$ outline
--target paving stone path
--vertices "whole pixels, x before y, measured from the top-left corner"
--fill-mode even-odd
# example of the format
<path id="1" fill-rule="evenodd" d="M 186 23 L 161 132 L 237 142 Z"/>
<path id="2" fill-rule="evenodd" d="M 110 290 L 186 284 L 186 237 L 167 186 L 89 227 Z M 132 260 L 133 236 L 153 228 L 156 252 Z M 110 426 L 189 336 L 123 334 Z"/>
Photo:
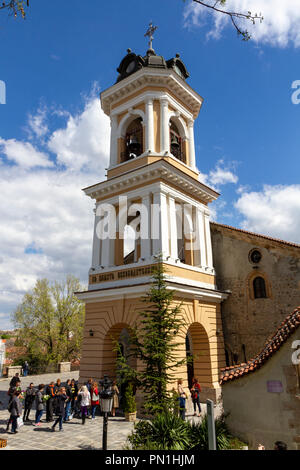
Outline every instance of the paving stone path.
<path id="1" fill-rule="evenodd" d="M 99 416 L 94 420 L 87 419 L 85 425 L 82 425 L 81 420 L 75 418 L 71 421 L 64 424 L 62 433 L 58 431 L 58 425 L 55 433 L 51 432 L 51 423 L 42 422 L 41 426 L 36 428 L 31 423 L 25 423 L 18 433 L 13 435 L 6 432 L 6 426 L 9 415 L 7 410 L 8 400 L 7 392 L 9 387 L 9 383 L 11 379 L 0 379 L 0 438 L 8 439 L 8 445 L 4 450 L 102 450 L 102 442 L 103 418 Z M 108 450 L 122 450 L 126 442 L 128 436 L 132 431 L 134 426 L 133 423 L 126 422 L 123 417 L 110 417 L 108 427 Z M 79 372 L 70 372 L 72 373 L 52 374 L 41 375 L 37 376 L 21 377 L 21 385 L 22 391 L 26 389 L 32 381 L 36 387 L 42 383 L 46 385 L 52 381 L 56 382 L 59 377 L 63 383 L 69 378 L 78 380 Z M 187 404 L 188 411 L 187 420 L 199 421 L 203 418 L 193 417 L 192 405 L 189 400 Z M 30 418 L 34 421 L 35 411 L 34 408 L 31 412 Z M 200 404 L 205 415 L 206 412 L 206 404 Z M 216 416 L 220 414 L 220 409 L 215 409 Z M 42 420 L 45 420 L 45 412 Z"/>
<path id="2" fill-rule="evenodd" d="M 103 419 L 99 416 L 94 420 L 86 419 L 86 424 L 82 425 L 80 419 L 75 419 L 63 425 L 64 430 L 62 433 L 58 431 L 58 425 L 55 433 L 51 432 L 50 423 L 43 422 L 41 426 L 36 428 L 31 424 L 26 424 L 14 435 L 6 433 L 6 425 L 9 414 L 7 410 L 8 399 L 7 392 L 9 385 L 10 379 L 0 379 L 0 408 L 0 438 L 7 439 L 8 445 L 4 450 L 101 450 L 102 446 L 102 439 Z M 108 449 L 113 450 L 120 450 L 124 447 L 127 437 L 131 432 L 134 424 L 126 422 L 121 416 L 115 418 L 109 418 L 108 431 Z M 47 384 L 55 380 L 59 377 L 63 382 L 70 378 L 78 379 L 78 372 L 58 374 L 51 374 L 21 378 L 21 386 L 22 390 L 26 389 L 29 383 L 33 382 L 36 386 L 41 383 Z M 34 419 L 35 411 L 32 409 L 30 418 Z M 45 412 L 43 417 L 45 420 Z"/>

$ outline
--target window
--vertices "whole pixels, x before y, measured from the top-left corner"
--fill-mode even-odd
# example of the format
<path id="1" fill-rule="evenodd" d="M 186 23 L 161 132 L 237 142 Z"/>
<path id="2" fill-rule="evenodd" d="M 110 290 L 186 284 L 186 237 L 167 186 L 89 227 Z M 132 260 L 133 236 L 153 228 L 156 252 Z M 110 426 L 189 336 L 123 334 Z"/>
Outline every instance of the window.
<path id="1" fill-rule="evenodd" d="M 249 261 L 254 264 L 258 264 L 261 260 L 262 259 L 262 255 L 260 251 L 258 249 L 254 249 L 250 251 L 249 256 Z"/>
<path id="2" fill-rule="evenodd" d="M 253 280 L 253 284 L 254 298 L 256 299 L 263 298 L 267 298 L 266 291 L 266 285 L 265 280 L 261 277 L 257 277 Z"/>
<path id="3" fill-rule="evenodd" d="M 172 155 L 181 161 L 185 163 L 186 163 L 186 159 L 183 150 L 182 139 L 179 133 L 177 126 L 171 120 L 170 133 L 170 151 Z"/>
<path id="4" fill-rule="evenodd" d="M 124 162 L 133 159 L 137 157 L 143 153 L 143 127 L 141 122 L 142 120 L 141 118 L 137 118 L 128 126 L 125 139 L 125 150 L 121 154 L 121 161 Z"/>

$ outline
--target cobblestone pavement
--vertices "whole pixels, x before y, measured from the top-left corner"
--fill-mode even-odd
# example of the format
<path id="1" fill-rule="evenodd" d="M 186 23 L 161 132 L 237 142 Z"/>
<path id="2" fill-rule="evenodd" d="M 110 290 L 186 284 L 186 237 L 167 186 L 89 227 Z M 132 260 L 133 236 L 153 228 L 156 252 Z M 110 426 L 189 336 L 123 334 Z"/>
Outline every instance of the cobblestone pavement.
<path id="1" fill-rule="evenodd" d="M 103 419 L 99 415 L 95 420 L 87 419 L 85 425 L 82 425 L 81 420 L 75 418 L 71 421 L 64 424 L 62 433 L 58 431 L 58 424 L 55 433 L 51 432 L 50 423 L 43 422 L 41 426 L 36 428 L 31 424 L 26 424 L 19 430 L 18 434 L 13 434 L 6 433 L 6 425 L 9 414 L 7 410 L 8 399 L 7 394 L 10 379 L 4 380 L 0 379 L 0 400 L 2 403 L 0 413 L 0 438 L 7 439 L 8 445 L 4 450 L 100 450 L 102 447 L 102 439 Z M 109 418 L 108 431 L 108 450 L 121 450 L 125 443 L 127 437 L 133 429 L 133 423 L 128 423 L 121 417 Z M 42 383 L 47 384 L 53 380 L 54 382 L 59 377 L 63 382 L 69 378 L 73 378 L 78 379 L 78 372 L 58 374 L 51 374 L 39 376 L 33 376 L 25 378 L 21 377 L 21 387 L 23 391 L 32 382 L 36 385 Z M 30 418 L 34 419 L 35 411 L 32 409 Z M 45 420 L 45 412 L 43 417 Z"/>
<path id="2" fill-rule="evenodd" d="M 3 450 L 101 450 L 102 446 L 102 440 L 103 418 L 98 415 L 95 420 L 87 419 L 85 425 L 82 425 L 81 420 L 75 418 L 71 421 L 64 424 L 62 433 L 58 431 L 58 424 L 55 433 L 51 432 L 51 423 L 42 422 L 41 426 L 36 428 L 30 423 L 25 423 L 23 427 L 19 430 L 18 434 L 13 434 L 6 433 L 6 426 L 9 415 L 7 410 L 8 398 L 7 393 L 9 386 L 10 379 L 0 379 L 0 438 L 8 439 L 8 446 Z M 120 417 L 109 418 L 108 431 L 108 450 L 123 450 L 127 437 L 133 429 L 133 423 L 126 422 L 124 418 Z M 52 381 L 56 382 L 59 377 L 63 383 L 70 378 L 78 379 L 79 372 L 70 372 L 72 373 L 50 374 L 37 376 L 21 377 L 21 387 L 24 391 L 32 381 L 36 387 L 42 383 L 47 385 Z M 187 414 L 186 419 L 190 421 L 201 421 L 202 418 L 194 417 L 190 398 L 187 403 Z M 206 412 L 206 404 L 201 403 L 202 411 L 202 417 Z M 35 410 L 31 410 L 30 418 L 34 420 Z M 218 406 L 215 410 L 215 416 L 220 415 L 220 411 Z M 45 412 L 42 420 L 45 420 Z"/>

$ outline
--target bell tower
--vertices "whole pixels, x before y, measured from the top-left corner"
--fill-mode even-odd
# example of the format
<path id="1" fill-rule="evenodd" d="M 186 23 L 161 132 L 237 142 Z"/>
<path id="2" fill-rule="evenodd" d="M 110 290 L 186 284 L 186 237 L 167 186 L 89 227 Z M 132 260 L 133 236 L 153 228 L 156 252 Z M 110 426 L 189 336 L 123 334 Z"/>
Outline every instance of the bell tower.
<path id="1" fill-rule="evenodd" d="M 100 378 L 106 373 L 116 378 L 115 359 L 111 336 L 121 340 L 123 333 L 138 320 L 138 311 L 145 308 L 140 299 L 150 287 L 152 268 L 160 255 L 167 270 L 169 288 L 176 291 L 176 301 L 181 301 L 188 326 L 184 334 L 186 348 L 180 354 L 195 354 L 193 366 L 180 372 L 186 387 L 194 374 L 199 379 L 206 398 L 216 398 L 220 390 L 218 377 L 219 369 L 225 365 L 225 361 L 220 304 L 227 295 L 217 290 L 213 262 L 210 229 L 210 214 L 208 205 L 220 195 L 199 181 L 199 173 L 196 166 L 194 135 L 194 124 L 203 103 L 202 97 L 187 84 L 189 74 L 179 54 L 168 60 L 156 54 L 152 47 L 153 31 L 149 29 L 150 40 L 149 48 L 145 56 L 137 55 L 129 49 L 117 69 L 118 75 L 116 83 L 101 94 L 101 107 L 111 120 L 110 160 L 106 180 L 84 190 L 86 195 L 95 200 L 95 221 L 92 263 L 89 275 L 89 287 L 87 292 L 79 293 L 78 297 L 86 303 L 86 322 L 83 345 L 80 376 L 82 381 L 89 377 Z"/>

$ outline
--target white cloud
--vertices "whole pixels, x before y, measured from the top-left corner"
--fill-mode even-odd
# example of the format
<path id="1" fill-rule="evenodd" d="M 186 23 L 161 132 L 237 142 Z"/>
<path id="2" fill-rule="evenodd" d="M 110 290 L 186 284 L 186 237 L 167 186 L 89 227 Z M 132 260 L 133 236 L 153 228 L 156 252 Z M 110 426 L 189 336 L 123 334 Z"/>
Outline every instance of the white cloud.
<path id="1" fill-rule="evenodd" d="M 27 128 L 29 135 L 31 138 L 35 137 L 40 138 L 44 137 L 48 132 L 49 131 L 47 123 L 47 108 L 44 106 L 40 106 L 36 113 L 34 114 L 29 114 L 28 119 L 28 124 Z"/>
<path id="2" fill-rule="evenodd" d="M 244 192 L 235 204 L 235 206 L 244 218 L 242 224 L 242 228 L 259 233 L 294 242 L 300 243 L 300 185 L 295 185 L 285 186 L 280 185 L 276 186 L 265 186 L 261 192 Z"/>
<path id="3" fill-rule="evenodd" d="M 242 12 L 246 13 L 250 10 L 252 14 L 261 14 L 265 18 L 261 24 L 258 20 L 254 26 L 248 21 L 242 23 L 242 28 L 249 31 L 254 41 L 261 43 L 270 44 L 274 46 L 285 47 L 292 43 L 296 47 L 300 47 L 300 0 L 227 0 L 226 7 L 219 7 L 229 11 Z M 184 13 L 185 26 L 195 26 L 202 27 L 207 25 L 207 20 L 211 19 L 210 28 L 208 37 L 220 38 L 224 28 L 228 26 L 233 27 L 228 15 L 212 12 L 211 10 L 191 1 L 186 7 Z M 214 4 L 215 0 L 208 2 Z"/>
<path id="4" fill-rule="evenodd" d="M 56 130 L 49 135 L 48 141 L 44 142 L 45 132 L 34 132 L 40 139 L 40 146 L 49 145 L 52 151 L 58 152 L 52 162 L 48 160 L 47 155 L 33 147 L 31 143 L 0 140 L 7 158 L 14 161 L 15 165 L 8 164 L 6 160 L 0 161 L 0 192 L 1 196 L 0 215 L 0 244 L 1 248 L 0 265 L 0 312 L 7 317 L 0 319 L 0 328 L 8 327 L 9 312 L 13 312 L 27 290 L 33 287 L 37 279 L 46 277 L 52 280 L 62 280 L 69 272 L 77 276 L 86 284 L 92 255 L 93 211 L 94 204 L 80 189 L 104 179 L 104 169 L 108 164 L 109 138 L 110 129 L 108 120 L 101 110 L 99 100 L 92 97 L 86 101 L 83 111 L 74 116 L 68 114 L 66 127 Z M 36 131 L 40 128 L 37 120 Z"/>
<path id="5" fill-rule="evenodd" d="M 31 143 L 27 142 L 23 142 L 12 139 L 7 140 L 0 138 L 0 156 L 1 158 L 1 153 L 9 160 L 24 168 L 43 167 L 52 167 L 53 163 L 49 159 L 47 154 L 36 149 Z"/>
<path id="6" fill-rule="evenodd" d="M 227 184 L 231 183 L 236 185 L 238 181 L 238 176 L 234 172 L 234 161 L 226 164 L 223 160 L 219 160 L 217 163 L 215 168 L 210 171 L 208 175 L 201 172 L 199 176 L 199 181 L 209 186 L 216 187 Z"/>
<path id="7" fill-rule="evenodd" d="M 93 98 L 87 102 L 83 112 L 75 116 L 69 115 L 66 127 L 55 131 L 49 139 L 48 148 L 57 155 L 57 161 L 68 168 L 79 171 L 85 168 L 103 171 L 107 162 L 110 142 L 109 123 L 109 118 L 101 111 L 99 99 Z"/>

